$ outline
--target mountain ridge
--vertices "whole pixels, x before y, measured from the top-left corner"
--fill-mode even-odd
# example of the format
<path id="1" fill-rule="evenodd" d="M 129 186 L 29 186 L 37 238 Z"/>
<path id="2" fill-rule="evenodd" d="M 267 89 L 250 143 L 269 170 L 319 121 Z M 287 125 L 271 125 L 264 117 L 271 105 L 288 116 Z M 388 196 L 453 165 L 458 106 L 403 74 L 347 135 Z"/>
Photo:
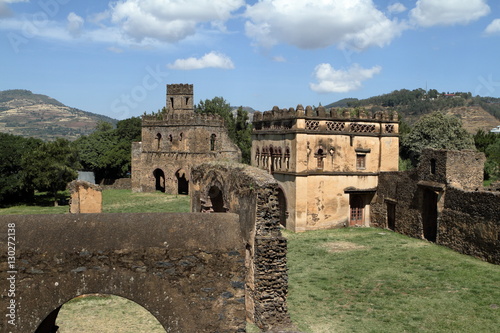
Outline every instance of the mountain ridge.
<path id="1" fill-rule="evenodd" d="M 0 91 L 0 132 L 27 137 L 33 137 L 45 140 L 54 140 L 57 138 L 65 138 L 69 140 L 74 140 L 80 136 L 89 134 L 93 132 L 98 122 L 103 121 L 116 124 L 117 120 L 109 117 L 67 106 L 55 99 L 45 95 L 32 93 L 30 90 L 18 89 L 12 89 L 10 90 Z"/>

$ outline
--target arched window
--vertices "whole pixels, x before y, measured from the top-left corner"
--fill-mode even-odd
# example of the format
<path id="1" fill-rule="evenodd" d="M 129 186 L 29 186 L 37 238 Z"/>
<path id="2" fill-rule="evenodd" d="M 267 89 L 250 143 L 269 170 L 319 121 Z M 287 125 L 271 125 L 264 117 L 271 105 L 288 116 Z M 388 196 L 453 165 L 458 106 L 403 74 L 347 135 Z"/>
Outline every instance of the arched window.
<path id="1" fill-rule="evenodd" d="M 258 147 L 256 149 L 255 158 L 256 166 L 258 167 L 260 164 L 260 151 Z"/>
<path id="2" fill-rule="evenodd" d="M 173 140 L 173 138 L 171 134 L 169 136 L 169 141 L 172 142 Z"/>
<path id="3" fill-rule="evenodd" d="M 160 150 L 161 146 L 161 142 L 162 136 L 160 133 L 157 133 L 155 140 L 157 141 L 157 150 Z"/>
<path id="4" fill-rule="evenodd" d="M 285 161 L 285 165 L 286 169 L 289 169 L 290 167 L 290 148 L 288 147 L 286 147 L 285 152 L 285 157 L 284 155 Z"/>
<path id="5" fill-rule="evenodd" d="M 179 141 L 182 141 L 183 139 L 183 133 L 181 132 L 179 136 Z"/>
<path id="6" fill-rule="evenodd" d="M 324 166 L 324 151 L 321 146 L 317 151 L 315 155 L 315 157 L 317 160 L 317 169 L 319 170 L 323 170 Z"/>
<path id="7" fill-rule="evenodd" d="M 216 134 L 211 134 L 210 141 L 210 150 L 213 151 L 215 150 L 216 138 Z"/>

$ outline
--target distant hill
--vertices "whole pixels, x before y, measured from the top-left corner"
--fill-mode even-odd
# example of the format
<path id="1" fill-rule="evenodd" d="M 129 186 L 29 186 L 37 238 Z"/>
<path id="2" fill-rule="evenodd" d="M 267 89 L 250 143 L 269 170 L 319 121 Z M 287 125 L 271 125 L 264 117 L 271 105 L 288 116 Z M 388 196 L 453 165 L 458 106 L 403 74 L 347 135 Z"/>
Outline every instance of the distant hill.
<path id="1" fill-rule="evenodd" d="M 117 120 L 104 116 L 66 106 L 60 102 L 48 96 L 39 94 L 35 94 L 28 90 L 23 90 L 18 89 L 12 90 L 0 91 L 0 132 L 13 134 L 25 137 L 32 137 L 39 138 L 43 140 L 53 140 L 57 138 L 65 138 L 72 141 L 80 136 L 90 134 L 95 128 L 99 121 L 103 121 L 116 124 Z"/>
<path id="2" fill-rule="evenodd" d="M 456 116 L 461 119 L 464 127 L 468 132 L 474 134 L 480 129 L 485 131 L 489 131 L 493 128 L 500 125 L 500 98 L 473 96 L 469 93 L 460 92 L 450 93 L 440 93 L 433 89 L 426 91 L 422 89 L 409 90 L 405 89 L 401 89 L 390 93 L 361 100 L 355 99 L 344 99 L 324 107 L 340 107 L 363 108 L 373 112 L 382 110 L 393 111 L 397 111 L 405 122 L 410 124 L 414 123 L 424 115 L 437 111 Z"/>

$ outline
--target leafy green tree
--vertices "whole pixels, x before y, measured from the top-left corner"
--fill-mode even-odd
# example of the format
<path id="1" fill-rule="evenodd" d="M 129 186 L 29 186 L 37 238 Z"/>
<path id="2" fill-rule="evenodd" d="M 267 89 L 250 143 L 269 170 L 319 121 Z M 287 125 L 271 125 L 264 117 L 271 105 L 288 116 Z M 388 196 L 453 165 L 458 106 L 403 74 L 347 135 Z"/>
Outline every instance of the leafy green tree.
<path id="1" fill-rule="evenodd" d="M 497 140 L 486 148 L 486 152 L 487 160 L 485 166 L 485 171 L 489 179 L 496 180 L 500 179 L 500 135 L 497 135 Z"/>
<path id="2" fill-rule="evenodd" d="M 131 168 L 131 144 L 135 141 L 140 141 L 141 137 L 141 129 L 142 121 L 139 117 L 134 117 L 117 122 L 117 129 L 113 128 L 111 124 L 102 122 L 97 125 L 96 131 L 87 136 L 83 136 L 76 140 L 73 144 L 79 153 L 80 162 L 85 170 L 92 171 L 95 173 L 96 181 L 99 182 L 104 179 L 114 179 L 126 177 Z"/>
<path id="3" fill-rule="evenodd" d="M 248 122 L 249 120 L 248 112 L 239 107 L 237 111 L 235 126 L 236 143 L 240 149 L 242 153 L 242 162 L 250 165 L 251 159 L 251 141 L 252 125 Z"/>
<path id="4" fill-rule="evenodd" d="M 195 110 L 196 113 L 207 114 L 217 114 L 221 116 L 224 120 L 225 125 L 227 129 L 229 137 L 236 143 L 235 119 L 232 113 L 232 109 L 229 103 L 222 97 L 215 97 L 211 100 L 207 99 L 204 101 L 200 101 L 198 105 L 196 105 Z"/>
<path id="5" fill-rule="evenodd" d="M 24 155 L 22 163 L 23 173 L 23 179 L 26 184 L 31 184 L 33 189 L 44 192 L 46 191 L 50 193 L 54 199 L 54 205 L 57 206 L 57 192 L 66 189 L 67 183 L 77 178 L 77 171 L 80 167 L 76 150 L 71 146 L 69 141 L 60 138 L 53 142 L 44 142 L 31 152 Z"/>
<path id="6" fill-rule="evenodd" d="M 28 198 L 28 184 L 24 183 L 22 175 L 22 165 L 23 155 L 28 154 L 42 143 L 42 140 L 31 138 L 25 138 L 9 134 L 0 133 L 0 174 L 2 175 L 0 178 L 0 206 L 22 201 Z"/>
<path id="7" fill-rule="evenodd" d="M 414 165 L 417 163 L 421 153 L 424 148 L 446 149 L 458 150 L 465 149 L 475 149 L 473 137 L 462 127 L 461 120 L 453 116 L 449 116 L 439 112 L 435 112 L 424 116 L 417 122 L 407 135 L 403 136 L 401 141 L 403 157 L 405 158 L 409 157 L 412 161 Z"/>

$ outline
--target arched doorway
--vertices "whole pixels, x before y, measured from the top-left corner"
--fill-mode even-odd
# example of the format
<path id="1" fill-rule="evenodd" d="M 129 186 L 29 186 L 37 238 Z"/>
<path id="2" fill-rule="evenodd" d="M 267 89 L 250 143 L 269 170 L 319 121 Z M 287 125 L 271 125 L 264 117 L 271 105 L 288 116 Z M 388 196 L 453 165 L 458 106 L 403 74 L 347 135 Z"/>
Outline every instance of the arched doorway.
<path id="1" fill-rule="evenodd" d="M 166 332 L 158 320 L 146 309 L 140 305 L 128 299 L 114 295 L 102 294 L 89 294 L 76 297 L 70 300 L 54 311 L 40 324 L 35 333 L 74 332 L 90 333 L 91 332 L 122 332 L 129 331 L 162 333 Z"/>
<path id="2" fill-rule="evenodd" d="M 212 207 L 212 211 L 215 212 L 225 212 L 227 211 L 224 206 L 224 202 L 223 193 L 217 186 L 212 186 L 209 190 L 208 195 L 211 201 Z"/>
<path id="3" fill-rule="evenodd" d="M 284 191 L 280 188 L 278 188 L 278 202 L 280 210 L 280 224 L 284 227 L 286 228 L 286 222 L 288 215 L 286 197 Z"/>
<path id="4" fill-rule="evenodd" d="M 179 169 L 176 173 L 175 175 L 177 180 L 178 194 L 187 195 L 189 194 L 189 182 L 186 178 L 186 173 L 183 169 Z"/>
<path id="5" fill-rule="evenodd" d="M 153 173 L 153 175 L 155 179 L 155 190 L 158 191 L 165 192 L 165 175 L 162 169 L 155 169 Z"/>

